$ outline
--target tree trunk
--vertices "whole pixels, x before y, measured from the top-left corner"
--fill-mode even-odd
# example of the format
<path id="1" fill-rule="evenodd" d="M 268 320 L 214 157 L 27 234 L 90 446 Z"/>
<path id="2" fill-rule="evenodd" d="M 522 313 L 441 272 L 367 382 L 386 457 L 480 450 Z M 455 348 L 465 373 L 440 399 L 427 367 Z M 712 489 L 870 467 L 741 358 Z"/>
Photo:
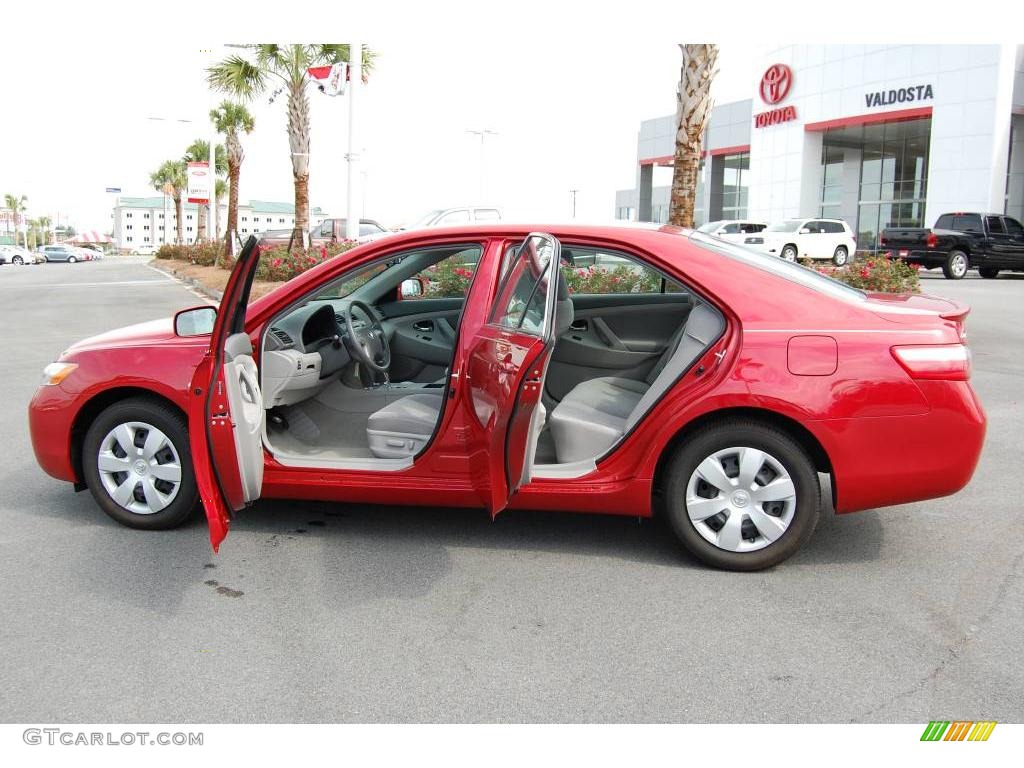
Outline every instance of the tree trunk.
<path id="1" fill-rule="evenodd" d="M 310 126 L 309 101 L 305 89 L 306 81 L 304 76 L 302 79 L 291 83 L 289 88 L 288 109 L 288 130 L 293 170 L 294 190 L 295 221 L 292 239 L 301 243 L 303 247 L 308 247 L 309 217 L 308 184 L 309 176 Z"/>
<path id="2" fill-rule="evenodd" d="M 176 244 L 182 245 L 184 241 L 183 232 L 184 234 L 183 215 L 183 210 L 182 199 L 179 192 L 174 198 L 176 217 Z"/>
<path id="3" fill-rule="evenodd" d="M 680 44 L 682 55 L 681 73 L 677 93 L 677 126 L 670 203 L 669 223 L 676 226 L 690 228 L 694 227 L 694 214 L 703 134 L 710 115 L 712 102 L 710 92 L 712 80 L 717 73 L 718 46 L 711 44 Z"/>
<path id="4" fill-rule="evenodd" d="M 229 132 L 226 137 L 229 186 L 228 193 L 228 200 L 227 223 L 225 239 L 225 255 L 231 255 L 233 248 L 233 240 L 237 235 L 238 204 L 239 200 L 238 190 L 239 188 L 240 170 L 244 155 L 240 140 L 235 132 Z"/>

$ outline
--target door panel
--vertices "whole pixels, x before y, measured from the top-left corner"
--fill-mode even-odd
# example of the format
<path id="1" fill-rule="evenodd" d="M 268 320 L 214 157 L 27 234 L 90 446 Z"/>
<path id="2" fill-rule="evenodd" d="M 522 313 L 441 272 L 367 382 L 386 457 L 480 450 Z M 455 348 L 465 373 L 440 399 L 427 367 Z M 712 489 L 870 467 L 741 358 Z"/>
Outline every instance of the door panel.
<path id="1" fill-rule="evenodd" d="M 486 459 L 486 471 L 475 473 L 473 481 L 493 516 L 506 507 L 510 497 L 529 477 L 529 449 L 535 442 L 540 426 L 538 412 L 546 367 L 553 345 L 556 301 L 569 299 L 564 285 L 560 280 L 560 243 L 549 235 L 535 233 L 528 236 L 515 255 L 488 311 L 488 322 L 478 331 L 469 348 L 465 370 L 471 416 L 475 423 L 469 451 Z"/>
<path id="2" fill-rule="evenodd" d="M 614 294 L 573 296 L 575 318 L 572 327 L 557 340 L 545 384 L 546 395 L 557 402 L 582 381 L 603 376 L 613 376 L 643 380 L 653 367 L 677 329 L 684 323 L 692 307 L 691 298 L 685 293 L 661 294 Z"/>
<path id="3" fill-rule="evenodd" d="M 245 317 L 252 281 L 259 261 L 255 237 L 250 237 L 240 254 L 227 283 L 210 338 L 210 345 L 191 382 L 188 412 L 189 437 L 199 493 L 209 523 L 211 544 L 216 552 L 229 529 L 231 514 L 260 496 L 263 472 L 262 425 L 264 410 L 250 338 L 245 332 Z"/>
<path id="4" fill-rule="evenodd" d="M 433 381 L 451 363 L 461 311 L 462 300 L 458 300 L 460 305 L 457 309 L 405 315 L 385 322 L 392 354 L 390 373 L 391 381 L 420 380 L 424 372 L 435 372 L 434 377 L 426 380 Z"/>

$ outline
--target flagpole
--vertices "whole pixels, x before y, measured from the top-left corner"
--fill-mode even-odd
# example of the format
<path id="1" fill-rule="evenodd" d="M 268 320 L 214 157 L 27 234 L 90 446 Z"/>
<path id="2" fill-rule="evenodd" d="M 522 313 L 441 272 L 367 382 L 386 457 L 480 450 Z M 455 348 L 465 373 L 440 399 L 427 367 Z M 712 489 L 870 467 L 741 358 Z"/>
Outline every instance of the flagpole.
<path id="1" fill-rule="evenodd" d="M 349 100 L 349 120 L 346 185 L 347 189 L 346 240 L 357 240 L 359 231 L 359 213 L 356 198 L 356 177 L 358 156 L 355 152 L 356 142 L 356 112 L 357 96 L 362 84 L 362 43 L 349 43 L 349 80 L 348 84 Z"/>

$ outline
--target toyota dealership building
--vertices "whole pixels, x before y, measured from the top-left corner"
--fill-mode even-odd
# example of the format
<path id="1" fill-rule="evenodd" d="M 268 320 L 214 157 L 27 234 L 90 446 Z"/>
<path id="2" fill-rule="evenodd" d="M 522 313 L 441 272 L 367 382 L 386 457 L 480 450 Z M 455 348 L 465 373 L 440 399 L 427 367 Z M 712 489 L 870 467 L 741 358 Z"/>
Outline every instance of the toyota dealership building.
<path id="1" fill-rule="evenodd" d="M 930 226 L 941 213 L 961 210 L 1003 212 L 1024 220 L 1024 45 L 792 45 L 770 51 L 759 64 L 749 99 L 716 105 L 705 135 L 695 217 L 697 224 L 717 219 L 746 218 L 768 222 L 791 217 L 842 218 L 852 226 L 861 247 L 872 249 L 881 230 L 889 226 Z M 673 165 L 675 117 L 671 115 L 641 122 L 637 150 L 637 187 L 616 193 L 616 218 L 644 221 L 667 222 L 670 171 L 659 172 L 665 186 L 655 186 L 655 168 Z"/>

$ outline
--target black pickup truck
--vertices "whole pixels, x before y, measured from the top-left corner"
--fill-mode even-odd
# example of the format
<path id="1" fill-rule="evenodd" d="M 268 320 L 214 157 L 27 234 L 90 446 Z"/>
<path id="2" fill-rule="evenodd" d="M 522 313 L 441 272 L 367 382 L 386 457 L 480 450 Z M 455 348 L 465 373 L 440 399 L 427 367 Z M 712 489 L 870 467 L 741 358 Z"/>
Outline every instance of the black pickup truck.
<path id="1" fill-rule="evenodd" d="M 938 217 L 934 228 L 888 228 L 883 230 L 879 242 L 880 250 L 909 263 L 920 264 L 927 268 L 941 267 L 946 278 L 961 279 L 970 268 L 977 268 L 982 278 L 995 278 L 1000 271 L 1024 271 L 1024 227 L 1015 219 L 1001 214 L 947 213 Z"/>

